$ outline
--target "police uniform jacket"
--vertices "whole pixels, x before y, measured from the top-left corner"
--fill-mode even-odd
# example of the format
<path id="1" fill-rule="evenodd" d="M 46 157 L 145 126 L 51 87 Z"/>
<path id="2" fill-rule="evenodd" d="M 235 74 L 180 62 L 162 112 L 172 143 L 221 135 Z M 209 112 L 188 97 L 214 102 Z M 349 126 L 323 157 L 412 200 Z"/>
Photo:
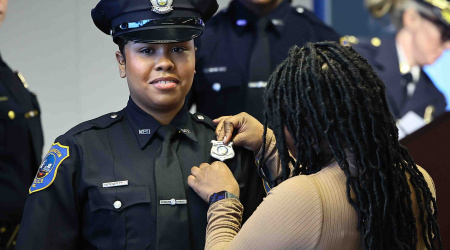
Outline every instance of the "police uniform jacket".
<path id="1" fill-rule="evenodd" d="M 162 140 L 156 133 L 161 124 L 141 109 L 130 99 L 125 109 L 116 113 L 111 113 L 81 124 L 56 139 L 44 162 L 52 155 L 55 167 L 47 171 L 49 175 L 42 179 L 35 178 L 25 209 L 16 249 L 155 249 L 156 234 L 158 230 L 167 230 L 156 228 L 157 206 L 161 206 L 156 194 L 154 165 L 156 152 L 162 144 Z M 185 106 L 176 116 L 171 123 L 179 131 L 176 137 L 176 152 L 183 177 L 178 181 L 184 185 L 187 199 L 189 230 L 189 242 L 183 242 L 184 249 L 203 249 L 205 241 L 206 217 L 208 205 L 186 184 L 191 168 L 205 162 L 211 163 L 216 160 L 210 156 L 211 140 L 215 139 L 214 125 L 208 117 L 200 115 L 191 115 Z M 241 199 L 246 205 L 246 218 L 256 209 L 265 194 L 261 180 L 256 173 L 253 153 L 247 150 L 235 148 L 235 157 L 225 161 L 237 179 L 241 189 Z M 166 242 L 167 249 L 173 249 L 172 242 Z M 174 223 L 173 228 L 180 226 Z M 171 233 L 170 228 L 166 233 Z"/>
<path id="2" fill-rule="evenodd" d="M 357 44 L 353 45 L 354 49 L 367 59 L 381 79 L 386 85 L 386 96 L 390 110 L 395 119 L 401 119 L 408 111 L 412 111 L 421 117 L 424 117 L 425 110 L 428 106 L 433 105 L 435 109 L 434 117 L 445 112 L 446 102 L 445 96 L 439 91 L 425 72 L 421 68 L 420 77 L 412 96 L 408 98 L 406 86 L 402 86 L 401 81 L 401 74 L 399 68 L 399 62 L 395 39 L 382 41 L 378 47 L 371 44 L 370 40 L 362 40 Z"/>
<path id="3" fill-rule="evenodd" d="M 31 183 L 40 163 L 42 155 L 43 139 L 43 135 L 40 118 L 40 109 L 35 94 L 30 92 L 26 87 L 26 83 L 21 80 L 21 75 L 12 71 L 0 56 L 0 195 L 0 223 L 20 223 L 22 212 L 28 192 L 28 188 Z"/>
<path id="4" fill-rule="evenodd" d="M 191 90 L 191 102 L 197 104 L 197 110 L 213 118 L 225 115 L 233 115 L 243 111 L 252 114 L 252 109 L 262 110 L 262 97 L 257 107 L 244 108 L 244 101 L 247 96 L 249 62 L 256 36 L 254 24 L 258 18 L 239 3 L 240 1 L 232 1 L 228 8 L 220 12 L 207 23 L 203 34 L 196 42 L 197 49 L 196 72 L 193 88 Z M 267 33 L 270 46 L 271 71 L 286 58 L 289 49 L 294 45 L 302 46 L 308 42 L 329 40 L 338 41 L 340 37 L 334 30 L 327 26 L 311 12 L 302 7 L 292 7 L 289 0 L 284 0 L 278 7 L 266 16 L 270 21 Z"/>

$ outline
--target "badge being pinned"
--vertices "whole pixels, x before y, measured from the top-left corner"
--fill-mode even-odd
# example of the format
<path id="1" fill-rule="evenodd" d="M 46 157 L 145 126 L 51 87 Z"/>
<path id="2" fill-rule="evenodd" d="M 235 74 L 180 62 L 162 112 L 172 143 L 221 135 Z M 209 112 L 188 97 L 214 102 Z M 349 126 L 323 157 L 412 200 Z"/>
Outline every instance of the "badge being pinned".
<path id="1" fill-rule="evenodd" d="M 211 153 L 210 155 L 215 158 L 223 162 L 225 160 L 233 158 L 235 155 L 233 148 L 232 149 L 233 142 L 230 142 L 226 144 L 223 143 L 223 141 L 218 141 L 212 140 L 211 142 L 212 144 Z"/>
<path id="2" fill-rule="evenodd" d="M 173 0 L 150 0 L 152 5 L 152 11 L 159 14 L 165 14 L 170 12 L 173 10 L 172 6 Z"/>
<path id="3" fill-rule="evenodd" d="M 51 148 L 47 154 L 44 158 L 40 166 L 32 184 L 29 190 L 30 194 L 34 192 L 42 190 L 46 188 L 51 185 L 55 178 L 57 173 L 58 168 L 64 159 L 65 160 L 69 155 L 69 146 L 64 146 L 58 143 L 53 143 Z"/>

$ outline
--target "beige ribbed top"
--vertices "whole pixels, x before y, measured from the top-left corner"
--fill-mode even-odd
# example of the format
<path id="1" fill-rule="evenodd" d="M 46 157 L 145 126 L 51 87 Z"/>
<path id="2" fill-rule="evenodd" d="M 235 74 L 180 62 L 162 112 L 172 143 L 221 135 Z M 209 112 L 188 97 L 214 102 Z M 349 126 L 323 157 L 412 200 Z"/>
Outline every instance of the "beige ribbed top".
<path id="1" fill-rule="evenodd" d="M 208 211 L 208 224 L 205 249 L 352 249 L 362 249 L 360 233 L 357 229 L 357 213 L 347 200 L 346 191 L 346 176 L 335 161 L 316 174 L 296 176 L 286 180 L 270 191 L 268 195 L 240 230 L 243 207 L 237 199 L 224 199 L 213 204 Z M 434 186 L 430 177 L 424 170 L 420 168 L 434 196 L 435 194 Z M 417 249 L 424 249 L 423 241 L 421 238 Z M 412 203 L 417 207 L 415 198 Z M 418 232 L 420 239 L 422 233 Z"/>

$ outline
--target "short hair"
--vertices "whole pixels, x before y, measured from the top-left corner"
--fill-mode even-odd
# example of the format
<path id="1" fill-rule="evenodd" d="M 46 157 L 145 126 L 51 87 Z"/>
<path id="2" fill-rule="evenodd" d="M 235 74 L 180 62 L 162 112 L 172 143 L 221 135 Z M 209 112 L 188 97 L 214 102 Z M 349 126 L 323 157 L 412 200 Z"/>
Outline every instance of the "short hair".
<path id="1" fill-rule="evenodd" d="M 358 226 L 366 249 L 415 249 L 418 241 L 417 230 L 412 205 L 411 194 L 413 189 L 420 211 L 419 215 L 424 241 L 428 249 L 435 249 L 436 239 L 441 247 L 440 233 L 437 221 L 437 209 L 436 202 L 423 176 L 406 149 L 398 142 L 398 131 L 394 119 L 389 110 L 385 95 L 385 86 L 365 59 L 349 47 L 341 46 L 334 42 L 307 43 L 303 48 L 295 46 L 290 49 L 288 57 L 279 65 L 269 79 L 264 96 L 265 105 L 264 138 L 265 142 L 268 126 L 274 131 L 278 150 L 282 165 L 282 180 L 290 177 L 289 163 L 294 165 L 293 175 L 316 173 L 320 171 L 333 156 L 346 176 L 347 198 L 358 214 Z M 296 162 L 289 156 L 284 133 L 284 126 L 293 137 L 297 158 Z M 351 169 L 347 160 L 348 152 L 354 155 L 356 170 Z M 324 140 L 332 155 L 327 158 L 322 145 Z M 263 149 L 263 156 L 266 150 L 264 144 Z"/>

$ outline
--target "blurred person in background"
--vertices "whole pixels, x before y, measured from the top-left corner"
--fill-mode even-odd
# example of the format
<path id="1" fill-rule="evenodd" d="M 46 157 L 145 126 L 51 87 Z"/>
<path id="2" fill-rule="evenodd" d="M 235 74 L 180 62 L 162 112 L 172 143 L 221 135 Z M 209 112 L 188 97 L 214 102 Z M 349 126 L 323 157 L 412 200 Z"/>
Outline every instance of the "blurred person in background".
<path id="1" fill-rule="evenodd" d="M 358 39 L 354 37 L 345 37 L 340 41 L 344 44 L 353 46 L 362 56 L 366 58 L 386 85 L 386 94 L 390 109 L 397 122 L 400 132 L 400 138 L 411 133 L 436 117 L 444 113 L 447 103 L 444 95 L 438 90 L 429 77 L 423 70 L 423 66 L 432 64 L 441 56 L 446 49 L 450 49 L 450 2 L 443 0 L 366 0 L 366 6 L 375 17 L 380 17 L 389 14 L 393 23 L 397 29 L 395 38 L 382 40 L 378 38 L 364 39 Z"/>
<path id="2" fill-rule="evenodd" d="M 196 110 L 212 118 L 235 114 L 244 111 L 252 115 L 261 121 L 263 117 L 262 98 L 263 92 L 270 74 L 275 68 L 287 55 L 288 49 L 294 45 L 302 46 L 308 42 L 321 41 L 338 41 L 340 36 L 330 27 L 325 24 L 309 10 L 301 6 L 292 6 L 290 0 L 232 0 L 227 9 L 223 10 L 211 19 L 203 35 L 195 42 L 198 47 L 196 73 L 192 89 L 190 102 L 196 105 Z"/>
<path id="3" fill-rule="evenodd" d="M 40 116 L 40 110 L 36 95 L 28 89 L 28 85 L 23 76 L 19 73 L 14 71 L 5 63 L 0 54 L 0 195 L 0 249 L 12 249 L 15 243 L 15 239 L 18 231 L 29 187 L 38 168 L 41 161 L 43 144 L 43 134 Z M 0 0 L 0 27 L 6 16 L 8 0 Z"/>

